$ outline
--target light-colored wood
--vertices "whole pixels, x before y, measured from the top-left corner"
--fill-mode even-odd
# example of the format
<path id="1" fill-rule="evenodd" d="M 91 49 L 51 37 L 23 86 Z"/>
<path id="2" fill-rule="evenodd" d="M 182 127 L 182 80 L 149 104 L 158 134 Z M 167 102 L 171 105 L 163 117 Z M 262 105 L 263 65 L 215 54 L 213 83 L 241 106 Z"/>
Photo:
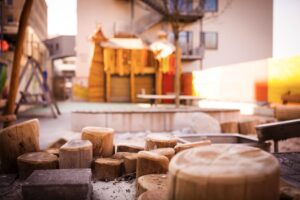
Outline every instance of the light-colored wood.
<path id="1" fill-rule="evenodd" d="M 121 176 L 122 171 L 121 170 L 123 162 L 124 161 L 116 159 L 108 158 L 99 158 L 95 160 L 95 175 L 96 179 L 100 180 L 109 181 L 113 180 Z"/>
<path id="2" fill-rule="evenodd" d="M 279 199 L 279 191 L 280 169 L 279 164 L 276 158 L 270 154 L 257 148 L 247 146 L 227 144 L 219 144 L 215 145 L 211 145 L 198 148 L 194 148 L 183 151 L 175 155 L 171 161 L 169 166 L 168 181 L 168 199 L 173 200 L 189 199 L 190 200 L 203 200 L 212 199 L 216 200 L 231 199 L 248 200 L 252 199 L 259 200 L 274 199 Z"/>
<path id="3" fill-rule="evenodd" d="M 196 142 L 182 144 L 178 144 L 174 147 L 175 151 L 176 154 L 184 150 L 196 147 L 205 146 L 210 145 L 211 143 L 211 141 L 209 140 L 204 140 Z"/>
<path id="4" fill-rule="evenodd" d="M 224 133 L 239 133 L 239 126 L 238 122 L 225 122 L 220 124 L 221 128 L 221 132 Z"/>
<path id="5" fill-rule="evenodd" d="M 117 152 L 131 152 L 136 153 L 140 151 L 144 150 L 144 147 L 132 145 L 120 144 L 118 145 L 117 146 Z"/>
<path id="6" fill-rule="evenodd" d="M 105 74 L 106 74 L 105 87 L 106 85 L 106 102 L 111 102 L 111 90 L 110 92 L 111 86 L 111 75 L 109 69 L 108 69 Z"/>
<path id="7" fill-rule="evenodd" d="M 43 151 L 57 156 L 58 158 L 59 156 L 59 148 L 48 148 Z"/>
<path id="8" fill-rule="evenodd" d="M 242 134 L 246 135 L 251 134 L 256 134 L 256 128 L 255 128 L 259 123 L 259 121 L 257 120 L 250 120 L 248 121 L 243 121 L 239 122 L 239 133 Z"/>
<path id="9" fill-rule="evenodd" d="M 167 191 L 167 174 L 147 174 L 149 175 L 145 175 L 138 178 L 137 183 L 136 195 L 137 197 L 143 193 L 149 191 L 157 190 L 160 194 L 161 190 L 166 191 Z"/>
<path id="10" fill-rule="evenodd" d="M 165 156 L 157 154 L 157 153 L 146 151 L 140 151 L 138 154 L 137 168 L 136 171 L 136 177 L 138 177 L 149 174 L 155 174 L 166 173 L 168 170 L 169 163 L 169 159 Z"/>
<path id="11" fill-rule="evenodd" d="M 93 156 L 97 156 L 108 157 L 112 155 L 114 151 L 113 141 L 114 139 L 114 130 L 110 128 L 98 127 L 86 127 L 82 129 L 82 139 L 84 140 L 88 140 L 92 143 L 93 147 Z"/>
<path id="12" fill-rule="evenodd" d="M 151 134 L 147 135 L 146 140 L 145 146 L 145 150 L 150 150 L 160 148 L 166 148 L 170 147 L 173 148 L 177 144 L 177 140 L 175 136 L 170 134 L 166 134 L 168 133 L 164 134 Z"/>
<path id="13" fill-rule="evenodd" d="M 115 154 L 111 156 L 111 158 L 116 159 L 124 159 L 125 156 L 133 154 L 134 153 L 128 152 L 119 152 L 115 153 Z"/>
<path id="14" fill-rule="evenodd" d="M 135 92 L 136 94 L 135 89 L 135 71 L 133 66 L 131 66 L 130 75 L 130 91 L 131 99 L 131 103 L 135 103 L 136 101 L 136 99 Z"/>
<path id="15" fill-rule="evenodd" d="M 36 152 L 40 150 L 39 143 L 39 122 L 36 118 L 32 120 L 26 121 L 22 123 L 17 124 L 4 129 L 0 130 L 0 149 L 1 167 L 4 173 L 13 173 L 17 172 L 17 157 L 25 153 L 32 152 Z"/>
<path id="16" fill-rule="evenodd" d="M 134 175 L 136 172 L 136 168 L 137 164 L 138 154 L 136 153 L 131 153 L 133 154 L 125 155 L 123 161 L 124 159 L 124 163 L 125 173 L 127 175 Z"/>
<path id="17" fill-rule="evenodd" d="M 156 81 L 155 88 L 156 86 L 155 90 L 157 95 L 161 95 L 162 93 L 162 73 L 160 67 L 159 68 L 156 72 L 156 79 L 155 83 Z M 160 99 L 156 99 L 156 104 L 160 103 L 161 101 Z"/>
<path id="18" fill-rule="evenodd" d="M 33 0 L 25 0 L 23 8 L 20 17 L 17 36 L 17 41 L 14 52 L 14 56 L 11 75 L 10 80 L 9 92 L 7 104 L 5 112 L 5 115 L 9 115 L 14 114 L 15 110 L 15 106 L 19 85 L 19 76 L 21 68 L 21 59 L 23 55 L 23 46 L 25 42 L 26 29 L 28 22 L 31 10 L 33 4 Z M 12 125 L 12 121 L 9 121 L 4 123 L 4 127 L 8 127 L 8 126 Z"/>
<path id="19" fill-rule="evenodd" d="M 55 148 L 59 148 L 58 149 L 66 143 L 67 143 L 67 140 L 63 138 L 60 138 L 56 140 L 55 141 L 48 145 L 47 149 Z"/>
<path id="20" fill-rule="evenodd" d="M 154 152 L 167 157 L 169 160 L 170 162 L 171 158 L 175 155 L 175 150 L 172 148 L 161 148 L 157 149 L 150 150 L 152 151 L 150 152 Z"/>
<path id="21" fill-rule="evenodd" d="M 20 179 L 26 179 L 34 170 L 51 169 L 57 169 L 58 167 L 58 160 L 57 156 L 54 155 L 46 152 L 35 152 L 31 153 L 26 153 L 22 155 L 17 158 L 18 166 L 18 168 Z"/>
<path id="22" fill-rule="evenodd" d="M 168 196 L 168 195 L 167 191 L 161 190 L 153 190 L 145 192 L 139 196 L 138 200 L 167 200 Z"/>
<path id="23" fill-rule="evenodd" d="M 296 119 L 299 119 L 300 117 L 300 106 L 298 105 L 276 105 L 274 109 L 274 114 L 276 119 L 280 121 Z"/>
<path id="24" fill-rule="evenodd" d="M 8 115 L 6 115 L 0 116 L 0 122 L 11 122 L 16 121 L 17 117 L 16 119 L 16 115 L 12 114 Z"/>
<path id="25" fill-rule="evenodd" d="M 89 140 L 85 140 L 75 139 L 77 140 L 73 140 L 69 141 L 64 145 L 60 148 L 59 155 L 59 166 L 61 169 L 76 168 L 90 168 L 93 156 L 92 155 L 92 144 Z"/>

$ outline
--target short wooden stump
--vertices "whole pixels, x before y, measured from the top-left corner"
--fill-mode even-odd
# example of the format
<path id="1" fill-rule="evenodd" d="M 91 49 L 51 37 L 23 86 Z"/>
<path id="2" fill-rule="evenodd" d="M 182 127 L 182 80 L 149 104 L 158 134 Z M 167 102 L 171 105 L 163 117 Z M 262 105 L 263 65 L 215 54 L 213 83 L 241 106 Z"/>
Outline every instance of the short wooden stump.
<path id="1" fill-rule="evenodd" d="M 121 176 L 122 170 L 122 165 L 123 161 L 118 159 L 106 158 L 99 158 L 95 160 L 95 177 L 97 180 L 110 181 L 115 179 Z"/>

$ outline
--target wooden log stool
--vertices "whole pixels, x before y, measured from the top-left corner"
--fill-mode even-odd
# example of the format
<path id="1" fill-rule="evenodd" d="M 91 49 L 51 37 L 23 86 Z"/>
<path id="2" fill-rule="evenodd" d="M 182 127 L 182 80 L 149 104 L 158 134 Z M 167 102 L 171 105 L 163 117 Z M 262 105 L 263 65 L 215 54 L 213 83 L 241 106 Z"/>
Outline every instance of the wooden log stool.
<path id="1" fill-rule="evenodd" d="M 108 158 L 99 158 L 95 160 L 95 177 L 97 180 L 110 181 L 115 179 L 121 176 L 122 170 L 122 165 L 123 161 L 118 159 Z"/>
<path id="2" fill-rule="evenodd" d="M 59 155 L 59 166 L 61 169 L 76 168 L 90 168 L 93 156 L 92 155 L 92 144 L 89 140 L 85 140 L 75 139 L 77 140 L 72 140 L 68 142 L 60 148 Z"/>
<path id="3" fill-rule="evenodd" d="M 150 150 L 152 151 L 150 152 L 154 152 L 167 157 L 169 160 L 170 162 L 171 158 L 175 155 L 175 150 L 172 148 L 161 148 L 157 149 Z"/>
<path id="4" fill-rule="evenodd" d="M 220 124 L 221 128 L 221 132 L 224 133 L 239 133 L 239 126 L 238 122 L 225 122 Z"/>
<path id="5" fill-rule="evenodd" d="M 126 152 L 139 153 L 137 152 L 141 151 L 145 149 L 143 147 L 132 145 L 121 144 L 117 145 L 117 152 Z"/>
<path id="6" fill-rule="evenodd" d="M 168 134 L 148 134 L 146 138 L 145 150 L 150 150 L 160 148 L 167 148 L 169 147 L 174 148 L 177 143 L 177 139 L 174 135 Z"/>
<path id="7" fill-rule="evenodd" d="M 256 134 L 256 127 L 259 123 L 259 121 L 257 120 L 249 120 L 247 121 L 240 121 L 239 124 L 239 133 L 245 135 L 252 134 Z"/>
<path id="8" fill-rule="evenodd" d="M 58 167 L 58 160 L 57 156 L 54 155 L 46 152 L 35 152 L 31 153 L 26 153 L 22 155 L 17 158 L 18 166 L 18 168 L 20 179 L 26 179 L 34 170 L 49 169 L 57 169 Z"/>
<path id="9" fill-rule="evenodd" d="M 137 167 L 136 171 L 137 171 L 136 177 L 138 177 L 149 174 L 155 174 L 166 173 L 168 170 L 169 160 L 166 156 L 160 155 L 156 153 L 148 151 L 140 151 L 138 154 Z"/>
<path id="10" fill-rule="evenodd" d="M 147 174 L 149 175 L 145 175 L 138 178 L 137 183 L 137 188 L 136 195 L 137 197 L 143 193 L 147 191 L 151 191 L 156 190 L 160 191 L 162 190 L 167 191 L 167 175 L 165 174 Z"/>
<path id="11" fill-rule="evenodd" d="M 18 171 L 17 162 L 17 157 L 25 153 L 32 152 L 36 152 L 40 150 L 39 143 L 39 122 L 37 118 L 32 120 L 26 121 L 0 130 L 0 161 L 3 173 L 15 173 Z"/>
<path id="12" fill-rule="evenodd" d="M 148 191 L 143 193 L 139 196 L 138 200 L 167 200 L 168 198 L 168 192 L 164 190 L 150 190 L 152 191 Z"/>
<path id="13" fill-rule="evenodd" d="M 125 155 L 123 161 L 124 159 L 124 165 L 125 175 L 130 175 L 134 176 L 136 172 L 136 168 L 137 164 L 138 154 L 136 153 L 131 153 L 133 154 Z"/>
<path id="14" fill-rule="evenodd" d="M 279 199 L 279 183 L 280 179 L 279 168 L 279 164 L 276 158 L 270 154 L 257 148 L 239 145 L 220 144 L 205 146 L 197 148 L 192 148 L 175 155 L 171 161 L 169 166 L 168 199 L 173 200 L 181 199 L 198 200 L 203 200 L 212 199 L 216 200 L 231 199 L 252 199 L 259 200 L 274 199 Z"/>
<path id="15" fill-rule="evenodd" d="M 209 140 L 204 140 L 196 142 L 182 144 L 178 144 L 174 147 L 175 151 L 176 154 L 181 151 L 192 148 L 197 147 L 210 145 L 211 143 L 211 141 Z"/>
<path id="16" fill-rule="evenodd" d="M 93 156 L 97 157 L 98 156 L 104 157 L 108 157 L 112 155 L 114 152 L 114 147 L 113 143 L 114 135 L 114 130 L 110 128 L 98 127 L 86 127 L 82 129 L 82 139 L 85 140 L 89 140 L 93 145 Z"/>

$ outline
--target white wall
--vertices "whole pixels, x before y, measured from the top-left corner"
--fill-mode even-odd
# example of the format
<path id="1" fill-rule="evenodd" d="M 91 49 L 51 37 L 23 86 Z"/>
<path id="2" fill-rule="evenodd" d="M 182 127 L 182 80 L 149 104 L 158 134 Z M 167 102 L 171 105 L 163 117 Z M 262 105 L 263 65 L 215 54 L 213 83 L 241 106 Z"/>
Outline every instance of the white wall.
<path id="1" fill-rule="evenodd" d="M 296 55 L 300 55 L 300 0 L 274 0 L 274 19 L 273 23 L 274 25 L 273 30 L 274 34 L 273 45 L 274 46 L 273 51 L 273 57 L 284 57 Z"/>
<path id="2" fill-rule="evenodd" d="M 130 18 L 130 3 L 126 1 L 106 0 L 77 0 L 77 19 L 78 27 L 77 25 L 76 47 L 75 47 L 77 55 L 76 66 L 76 72 L 77 76 L 84 77 L 88 77 L 89 71 L 89 60 L 90 54 L 91 44 L 89 40 L 90 35 L 96 30 L 96 26 L 100 24 L 103 28 L 103 31 L 106 37 L 113 37 L 113 30 L 114 22 L 116 21 L 120 22 L 121 21 L 129 22 Z"/>
<path id="3" fill-rule="evenodd" d="M 219 41 L 217 50 L 205 50 L 204 68 L 207 68 L 254 60 L 267 58 L 272 56 L 272 0 L 219 0 L 219 12 L 217 17 L 209 16 L 207 15 L 203 25 L 204 31 L 214 31 L 218 32 L 218 37 Z"/>

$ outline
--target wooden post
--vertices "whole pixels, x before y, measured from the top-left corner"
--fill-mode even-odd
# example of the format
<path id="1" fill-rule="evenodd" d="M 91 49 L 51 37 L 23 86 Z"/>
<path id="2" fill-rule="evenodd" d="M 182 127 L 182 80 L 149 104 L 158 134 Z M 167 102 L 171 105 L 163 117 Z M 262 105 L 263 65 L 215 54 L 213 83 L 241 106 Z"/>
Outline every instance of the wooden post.
<path id="1" fill-rule="evenodd" d="M 135 71 L 134 66 L 131 66 L 130 77 L 130 89 L 131 99 L 131 103 L 135 103 L 136 102 L 135 87 Z"/>
<path id="2" fill-rule="evenodd" d="M 162 62 L 161 61 L 157 62 L 159 63 L 158 69 L 156 71 L 156 75 L 155 79 L 156 77 L 155 89 L 156 95 L 161 95 L 162 93 L 162 77 L 161 66 Z M 156 105 L 157 104 L 161 102 L 162 101 L 158 99 L 154 101 L 156 101 Z"/>
<path id="3" fill-rule="evenodd" d="M 5 115 L 9 115 L 14 114 L 15 104 L 18 90 L 19 82 L 20 65 L 22 54 L 23 47 L 26 31 L 27 24 L 30 14 L 31 9 L 33 2 L 33 0 L 26 0 L 20 16 L 20 18 L 17 37 L 17 42 L 16 47 L 14 53 L 14 57 L 13 61 L 12 72 L 10 80 L 9 94 L 5 112 Z M 13 122 L 5 122 L 3 127 L 7 127 L 13 124 L 11 123 Z"/>
<path id="4" fill-rule="evenodd" d="M 107 69 L 106 74 L 105 72 L 106 76 L 106 82 L 105 80 L 106 91 L 106 102 L 110 102 L 111 100 L 111 93 L 110 95 L 111 91 L 110 93 L 111 83 L 111 75 L 109 70 L 111 69 Z"/>

